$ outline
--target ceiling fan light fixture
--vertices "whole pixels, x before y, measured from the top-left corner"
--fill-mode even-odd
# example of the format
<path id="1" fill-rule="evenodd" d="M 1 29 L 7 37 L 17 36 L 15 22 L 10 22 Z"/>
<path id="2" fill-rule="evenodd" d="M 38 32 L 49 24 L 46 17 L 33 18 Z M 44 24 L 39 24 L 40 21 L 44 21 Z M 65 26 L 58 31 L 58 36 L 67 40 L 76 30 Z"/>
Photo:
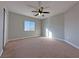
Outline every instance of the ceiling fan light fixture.
<path id="1" fill-rule="evenodd" d="M 41 15 L 40 12 L 39 15 Z"/>

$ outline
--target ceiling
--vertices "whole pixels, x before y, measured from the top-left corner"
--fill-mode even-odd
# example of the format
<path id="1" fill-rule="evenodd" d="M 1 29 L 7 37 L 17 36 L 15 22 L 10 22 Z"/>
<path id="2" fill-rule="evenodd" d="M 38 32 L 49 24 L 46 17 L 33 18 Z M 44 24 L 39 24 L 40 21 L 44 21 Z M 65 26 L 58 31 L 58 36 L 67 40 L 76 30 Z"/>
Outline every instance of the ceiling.
<path id="1" fill-rule="evenodd" d="M 48 11 L 51 13 L 49 14 L 45 14 L 45 16 L 44 17 L 40 16 L 33 16 L 37 13 L 34 13 L 31 11 L 36 9 L 32 8 L 27 6 L 30 5 L 31 5 L 37 8 L 38 6 L 38 1 L 2 1 L 4 2 L 0 1 L 0 5 L 2 8 L 2 6 L 7 8 L 9 11 L 17 13 L 28 16 L 35 18 L 38 18 L 43 19 L 57 14 L 62 13 L 66 11 L 75 4 L 78 2 L 76 1 L 43 1 L 41 2 L 41 6 L 47 7 L 49 7 L 43 10 Z"/>

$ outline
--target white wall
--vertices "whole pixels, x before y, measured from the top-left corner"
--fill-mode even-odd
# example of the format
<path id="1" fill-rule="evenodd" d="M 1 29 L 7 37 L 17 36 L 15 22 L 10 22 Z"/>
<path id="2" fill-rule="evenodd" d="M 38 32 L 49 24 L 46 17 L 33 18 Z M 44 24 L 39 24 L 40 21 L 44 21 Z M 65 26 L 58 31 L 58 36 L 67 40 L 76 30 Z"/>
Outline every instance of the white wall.
<path id="1" fill-rule="evenodd" d="M 64 25 L 65 28 L 65 40 L 71 43 L 75 46 L 79 47 L 79 3 L 77 4 L 67 12 L 64 14 L 64 16 L 65 22 L 64 20 L 65 26 Z"/>
<path id="2" fill-rule="evenodd" d="M 2 54 L 3 48 L 3 10 L 4 9 L 0 8 L 0 56 Z"/>
<path id="3" fill-rule="evenodd" d="M 27 37 L 36 36 L 40 36 L 41 32 L 41 23 L 40 25 L 41 21 L 40 20 L 32 18 L 22 15 L 17 14 L 12 12 L 9 12 L 9 21 L 8 28 L 9 26 L 8 31 L 8 36 L 9 40 L 19 38 Z M 36 30 L 33 32 L 25 32 L 24 29 L 24 21 L 26 20 L 32 20 L 36 22 Z"/>
<path id="4" fill-rule="evenodd" d="M 60 14 L 53 16 L 45 20 L 43 20 L 43 28 L 44 26 L 43 31 L 43 36 L 50 36 L 51 38 L 51 35 L 53 39 L 54 38 L 64 39 L 64 15 L 63 14 Z M 46 28 L 48 32 L 49 30 L 49 34 L 47 33 L 49 35 L 46 35 Z"/>

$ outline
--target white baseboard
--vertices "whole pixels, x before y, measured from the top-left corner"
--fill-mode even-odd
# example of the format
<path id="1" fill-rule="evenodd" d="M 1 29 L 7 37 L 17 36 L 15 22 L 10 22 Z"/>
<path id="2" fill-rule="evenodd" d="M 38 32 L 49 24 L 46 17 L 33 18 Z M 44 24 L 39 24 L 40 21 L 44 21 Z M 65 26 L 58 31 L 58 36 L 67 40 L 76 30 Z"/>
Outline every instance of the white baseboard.
<path id="1" fill-rule="evenodd" d="M 0 54 L 0 57 L 2 55 L 3 51 L 3 49 Z"/>
<path id="2" fill-rule="evenodd" d="M 38 36 L 31 36 L 29 37 L 24 37 L 12 39 L 8 39 L 8 41 L 20 40 L 22 39 L 29 38 L 36 37 L 40 37 Z"/>
<path id="3" fill-rule="evenodd" d="M 64 40 L 65 42 L 69 44 L 78 49 L 79 49 L 79 47 L 72 43 L 66 40 Z"/>
<path id="4" fill-rule="evenodd" d="M 65 42 L 71 45 L 75 48 L 79 49 L 79 46 L 77 46 L 74 44 L 64 39 L 55 38 L 58 40 L 64 41 Z"/>

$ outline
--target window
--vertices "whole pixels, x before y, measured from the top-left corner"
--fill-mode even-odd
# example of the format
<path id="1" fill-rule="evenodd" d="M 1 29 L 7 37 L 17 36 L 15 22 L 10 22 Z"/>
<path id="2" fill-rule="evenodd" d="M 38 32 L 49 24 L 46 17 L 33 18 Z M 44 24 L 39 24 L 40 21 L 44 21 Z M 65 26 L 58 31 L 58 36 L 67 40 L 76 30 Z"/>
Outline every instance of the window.
<path id="1" fill-rule="evenodd" d="M 35 31 L 35 23 L 36 22 L 32 21 L 25 20 L 24 23 L 24 31 Z"/>

